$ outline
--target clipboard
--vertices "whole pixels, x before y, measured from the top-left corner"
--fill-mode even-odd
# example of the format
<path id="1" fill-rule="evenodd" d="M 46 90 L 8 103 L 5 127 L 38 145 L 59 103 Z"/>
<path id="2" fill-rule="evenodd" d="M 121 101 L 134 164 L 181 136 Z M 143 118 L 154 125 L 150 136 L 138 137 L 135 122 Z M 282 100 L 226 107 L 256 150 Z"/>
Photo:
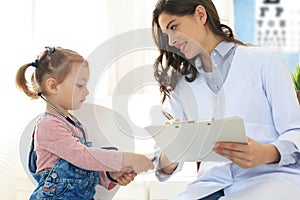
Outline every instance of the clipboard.
<path id="1" fill-rule="evenodd" d="M 193 121 L 184 121 L 163 125 L 152 125 L 145 127 L 149 134 L 151 135 L 158 145 L 172 162 L 183 162 L 206 161 L 230 161 L 226 158 L 219 155 L 212 151 L 214 145 L 217 141 L 242 143 L 247 144 L 247 138 L 245 133 L 244 122 L 242 118 L 238 117 L 232 117 L 228 118 Z"/>

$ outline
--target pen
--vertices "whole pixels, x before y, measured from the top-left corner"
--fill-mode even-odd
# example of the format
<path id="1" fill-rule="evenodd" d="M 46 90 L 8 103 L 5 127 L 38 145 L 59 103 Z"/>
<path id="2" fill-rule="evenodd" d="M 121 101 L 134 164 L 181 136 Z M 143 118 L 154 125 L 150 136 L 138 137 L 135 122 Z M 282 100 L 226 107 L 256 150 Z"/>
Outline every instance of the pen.
<path id="1" fill-rule="evenodd" d="M 158 158 L 156 156 L 152 158 L 151 161 L 153 162 Z"/>
<path id="2" fill-rule="evenodd" d="M 169 113 L 163 110 L 162 111 L 163 115 L 169 120 L 171 120 L 175 118 Z"/>

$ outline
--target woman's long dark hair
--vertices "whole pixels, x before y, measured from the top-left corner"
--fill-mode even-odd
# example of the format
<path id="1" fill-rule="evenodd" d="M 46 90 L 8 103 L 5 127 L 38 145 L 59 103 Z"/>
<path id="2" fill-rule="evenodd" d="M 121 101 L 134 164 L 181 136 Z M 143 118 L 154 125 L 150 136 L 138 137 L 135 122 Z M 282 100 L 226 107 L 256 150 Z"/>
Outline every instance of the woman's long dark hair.
<path id="1" fill-rule="evenodd" d="M 166 97 L 170 97 L 170 92 L 175 88 L 179 78 L 182 76 L 185 76 L 186 81 L 190 82 L 194 81 L 197 76 L 197 72 L 196 68 L 192 66 L 193 61 L 185 59 L 184 55 L 180 51 L 174 47 L 168 45 L 168 37 L 163 34 L 160 25 L 158 21 L 160 15 L 164 13 L 181 16 L 194 14 L 195 10 L 198 5 L 202 5 L 206 10 L 207 16 L 207 20 L 206 24 L 213 33 L 222 40 L 239 44 L 244 46 L 244 43 L 236 39 L 235 38 L 232 29 L 226 25 L 220 23 L 220 19 L 216 9 L 212 1 L 210 0 L 158 0 L 158 1 L 153 12 L 152 25 L 152 34 L 155 42 L 159 50 L 160 55 L 157 58 L 153 66 L 154 70 L 154 77 L 158 82 L 160 86 L 160 91 L 162 95 L 161 103 L 165 101 Z M 163 66 L 163 61 L 165 61 L 165 65 Z"/>

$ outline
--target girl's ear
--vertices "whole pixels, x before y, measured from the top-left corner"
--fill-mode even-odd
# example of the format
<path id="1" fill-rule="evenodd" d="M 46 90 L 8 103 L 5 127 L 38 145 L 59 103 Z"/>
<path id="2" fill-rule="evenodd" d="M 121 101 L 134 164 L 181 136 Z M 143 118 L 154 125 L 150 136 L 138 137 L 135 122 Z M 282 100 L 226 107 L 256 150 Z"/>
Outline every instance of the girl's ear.
<path id="1" fill-rule="evenodd" d="M 204 25 L 206 23 L 207 17 L 206 9 L 201 5 L 198 5 L 195 10 L 195 15 L 198 20 L 200 20 L 200 22 Z"/>
<path id="2" fill-rule="evenodd" d="M 51 94 L 57 94 L 57 81 L 53 78 L 48 78 L 46 81 L 46 88 L 50 95 Z"/>

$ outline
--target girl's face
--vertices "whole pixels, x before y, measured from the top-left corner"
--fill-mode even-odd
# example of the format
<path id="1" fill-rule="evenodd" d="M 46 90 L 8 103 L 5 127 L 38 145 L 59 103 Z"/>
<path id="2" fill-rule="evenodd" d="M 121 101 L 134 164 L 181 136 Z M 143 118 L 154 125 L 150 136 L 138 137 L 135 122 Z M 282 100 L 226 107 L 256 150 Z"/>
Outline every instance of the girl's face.
<path id="1" fill-rule="evenodd" d="M 64 108 L 62 109 L 70 110 L 79 109 L 84 101 L 89 92 L 87 88 L 87 85 L 89 78 L 90 73 L 89 68 L 87 65 L 75 65 L 65 79 L 61 84 L 57 85 L 58 91 L 58 96 L 57 96 L 59 100 L 59 107 Z"/>
<path id="2" fill-rule="evenodd" d="M 207 28 L 205 27 L 206 19 L 206 15 L 204 7 L 197 6 L 195 13 L 193 15 L 189 15 L 181 16 L 164 13 L 161 14 L 158 21 L 163 33 L 168 35 L 169 43 L 170 46 L 173 46 L 180 50 L 185 56 L 188 60 L 196 56 L 206 47 L 208 42 L 206 38 L 207 34 Z M 197 10 L 199 7 L 200 10 Z"/>

